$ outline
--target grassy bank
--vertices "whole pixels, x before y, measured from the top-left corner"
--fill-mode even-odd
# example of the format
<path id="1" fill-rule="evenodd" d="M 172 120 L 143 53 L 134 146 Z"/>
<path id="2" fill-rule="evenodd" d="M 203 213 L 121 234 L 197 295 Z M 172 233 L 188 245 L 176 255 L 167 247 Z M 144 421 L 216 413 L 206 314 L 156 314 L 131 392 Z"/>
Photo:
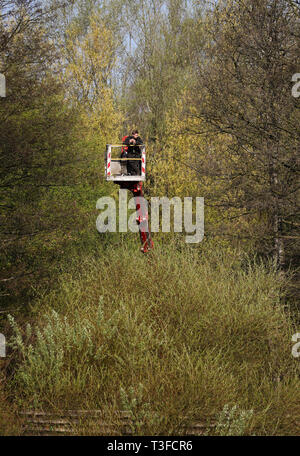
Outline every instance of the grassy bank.
<path id="1" fill-rule="evenodd" d="M 26 326 L 11 319 L 11 325 L 14 329 L 12 364 L 14 368 L 10 381 L 10 394 L 19 408 L 53 410 L 84 408 L 102 409 L 108 420 L 113 420 L 114 412 L 127 409 L 132 412 L 134 432 L 138 434 L 173 434 L 194 421 L 216 420 L 226 404 L 247 412 L 247 419 L 238 433 L 265 435 L 297 433 L 296 424 L 291 418 L 299 414 L 299 363 L 291 355 L 291 336 L 295 331 L 284 303 L 282 283 L 274 271 L 262 265 L 251 263 L 237 252 L 207 246 L 202 252 L 184 247 L 180 252 L 175 245 L 167 248 L 160 247 L 150 256 L 144 257 L 135 250 L 114 249 L 105 256 L 87 256 L 80 261 L 74 261 L 68 272 L 62 273 L 55 289 L 32 304 L 34 320 Z"/>

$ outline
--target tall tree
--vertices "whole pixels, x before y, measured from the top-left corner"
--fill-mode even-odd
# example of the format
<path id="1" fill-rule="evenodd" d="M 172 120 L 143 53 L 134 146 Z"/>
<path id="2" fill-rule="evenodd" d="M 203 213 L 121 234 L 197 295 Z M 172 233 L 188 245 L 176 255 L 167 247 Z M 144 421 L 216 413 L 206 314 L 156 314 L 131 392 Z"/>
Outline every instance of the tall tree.
<path id="1" fill-rule="evenodd" d="M 291 253 L 297 240 L 295 230 L 296 226 L 298 185 L 297 180 L 300 132 L 299 127 L 299 99 L 293 97 L 291 91 L 291 78 L 299 69 L 299 11 L 283 0 L 231 0 L 219 3 L 209 17 L 206 29 L 208 39 L 205 53 L 199 53 L 197 60 L 197 81 L 191 104 L 195 109 L 190 111 L 190 118 L 197 118 L 209 126 L 213 135 L 223 135 L 229 143 L 226 152 L 226 163 L 221 159 L 215 170 L 216 179 L 220 174 L 227 184 L 217 204 L 226 209 L 232 207 L 240 208 L 242 213 L 250 214 L 257 227 L 263 227 L 263 234 L 259 234 L 261 244 L 266 252 L 273 252 L 274 258 L 279 267 L 283 267 L 286 261 L 286 246 Z"/>
<path id="2" fill-rule="evenodd" d="M 30 284 L 33 275 L 43 273 L 37 265 L 41 252 L 34 254 L 30 250 L 38 234 L 53 235 L 66 221 L 62 213 L 57 213 L 55 199 L 51 202 L 50 194 L 53 190 L 62 188 L 71 184 L 76 154 L 76 149 L 72 143 L 72 132 L 76 118 L 72 110 L 64 104 L 64 96 L 63 89 L 56 76 L 56 64 L 58 56 L 55 48 L 47 33 L 47 25 L 53 18 L 54 9 L 44 9 L 34 0 L 1 2 L 2 9 L 0 45 L 2 50 L 3 70 L 6 77 L 7 87 L 6 97 L 0 100 L 0 142 L 1 248 L 1 285 L 6 285 L 18 292 L 22 291 L 22 283 Z M 7 289 L 3 294 L 9 296 Z M 44 254 L 48 251 L 45 247 Z"/>

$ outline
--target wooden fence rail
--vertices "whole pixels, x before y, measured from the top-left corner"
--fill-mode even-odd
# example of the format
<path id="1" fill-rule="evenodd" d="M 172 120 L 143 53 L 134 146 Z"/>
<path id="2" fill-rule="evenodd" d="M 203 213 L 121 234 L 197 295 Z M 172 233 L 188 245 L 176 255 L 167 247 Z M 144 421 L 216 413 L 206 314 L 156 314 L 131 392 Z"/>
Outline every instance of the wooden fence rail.
<path id="1" fill-rule="evenodd" d="M 23 423 L 23 435 L 102 435 L 121 435 L 128 436 L 133 435 L 133 422 L 130 413 L 122 410 L 116 417 L 116 424 L 107 423 L 104 418 L 101 410 L 68 410 L 70 411 L 57 412 L 29 411 L 19 412 Z M 187 435 L 202 435 L 214 427 L 213 424 L 196 423 L 186 428 L 183 433 Z"/>

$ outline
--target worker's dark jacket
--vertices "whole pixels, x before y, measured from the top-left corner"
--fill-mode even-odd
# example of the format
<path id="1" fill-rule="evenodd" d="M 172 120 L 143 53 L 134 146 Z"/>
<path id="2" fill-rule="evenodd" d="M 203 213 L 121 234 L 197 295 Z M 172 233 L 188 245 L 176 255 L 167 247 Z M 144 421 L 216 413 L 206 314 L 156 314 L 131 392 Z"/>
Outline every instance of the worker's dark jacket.
<path id="1" fill-rule="evenodd" d="M 128 158 L 140 158 L 141 156 L 141 148 L 138 146 L 143 144 L 143 140 L 138 136 L 136 139 L 132 136 L 129 136 L 125 139 L 124 144 L 128 146 L 128 150 L 127 154 L 126 154 Z M 139 175 L 140 173 L 140 162 L 138 161 L 128 161 L 127 164 L 128 173 L 132 175 Z M 136 144 L 134 145 L 129 144 L 130 139 L 135 139 Z"/>
<path id="2" fill-rule="evenodd" d="M 141 151 L 140 152 L 140 147 L 137 146 L 143 144 L 143 140 L 138 136 L 135 141 L 136 141 L 136 144 L 134 146 L 129 144 L 131 139 L 135 139 L 134 136 L 129 136 L 125 139 L 124 144 L 128 146 L 128 157 L 130 153 L 131 155 L 132 156 L 136 155 L 140 155 Z"/>

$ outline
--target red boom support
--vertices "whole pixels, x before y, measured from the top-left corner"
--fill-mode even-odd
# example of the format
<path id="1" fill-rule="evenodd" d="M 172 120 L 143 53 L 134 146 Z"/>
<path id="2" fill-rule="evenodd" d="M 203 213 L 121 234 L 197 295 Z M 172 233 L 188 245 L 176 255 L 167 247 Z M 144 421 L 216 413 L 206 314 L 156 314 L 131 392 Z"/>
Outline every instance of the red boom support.
<path id="1" fill-rule="evenodd" d="M 134 196 L 137 214 L 138 215 L 136 220 L 139 227 L 140 238 L 142 243 L 141 252 L 146 253 L 154 247 L 153 241 L 151 235 L 149 228 L 147 204 L 146 206 L 142 188 L 142 182 L 118 182 L 121 188 L 125 188 L 131 191 Z"/>

